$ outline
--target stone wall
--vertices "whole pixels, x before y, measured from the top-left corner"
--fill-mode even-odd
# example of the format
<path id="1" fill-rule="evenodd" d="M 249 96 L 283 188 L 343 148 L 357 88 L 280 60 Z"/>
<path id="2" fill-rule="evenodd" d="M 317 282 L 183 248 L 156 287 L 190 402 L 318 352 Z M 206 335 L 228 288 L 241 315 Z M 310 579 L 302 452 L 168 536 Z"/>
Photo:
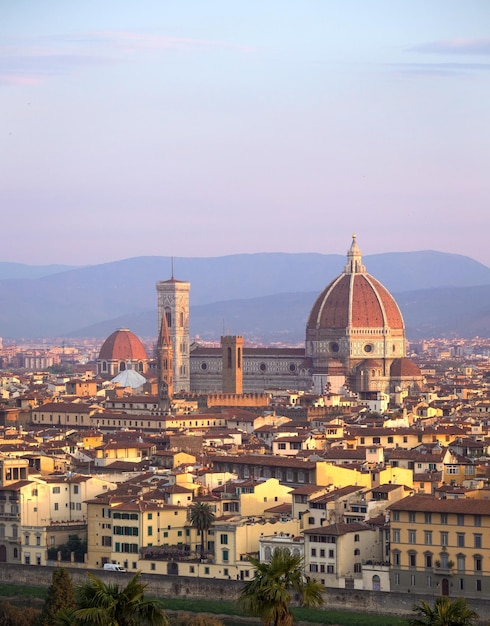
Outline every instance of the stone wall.
<path id="1" fill-rule="evenodd" d="M 406 616 L 412 614 L 412 607 L 423 599 L 432 604 L 435 596 L 423 596 L 414 594 L 390 593 L 328 588 L 325 605 L 326 610 L 331 609 L 368 613 Z M 149 584 L 147 590 L 150 595 L 159 597 L 199 599 L 211 599 L 219 601 L 236 601 L 243 586 L 243 581 L 228 581 L 215 579 L 178 577 L 148 574 L 141 577 L 142 582 Z M 0 581 L 15 584 L 34 586 L 49 586 L 51 582 L 53 567 L 44 567 L 3 564 L 0 568 Z M 100 570 L 87 570 L 67 567 L 75 585 L 85 582 L 86 572 L 90 571 L 106 582 L 117 583 L 124 586 L 132 577 L 133 573 L 119 573 Z M 490 615 L 490 599 L 468 600 L 471 607 L 482 617 Z"/>

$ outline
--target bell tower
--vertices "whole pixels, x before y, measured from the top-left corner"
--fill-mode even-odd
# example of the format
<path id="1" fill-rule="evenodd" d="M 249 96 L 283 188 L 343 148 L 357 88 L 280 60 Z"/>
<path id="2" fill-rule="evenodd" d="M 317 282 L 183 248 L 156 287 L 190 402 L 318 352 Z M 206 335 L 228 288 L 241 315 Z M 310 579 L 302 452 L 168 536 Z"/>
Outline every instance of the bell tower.
<path id="1" fill-rule="evenodd" d="M 190 391 L 190 347 L 189 324 L 189 301 L 190 283 L 177 280 L 172 276 L 171 280 L 156 282 L 158 308 L 158 331 L 160 336 L 162 328 L 162 319 L 165 314 L 167 328 L 172 348 L 173 362 L 173 389 L 175 393 Z"/>
<path id="2" fill-rule="evenodd" d="M 170 412 L 173 393 L 173 351 L 172 344 L 168 328 L 166 315 L 162 315 L 161 327 L 157 345 L 158 384 L 158 394 L 159 406 L 162 411 L 166 413 Z"/>
<path id="3" fill-rule="evenodd" d="M 243 345 L 244 341 L 242 336 L 221 336 L 222 358 L 222 389 L 223 393 L 239 394 L 243 394 Z"/>

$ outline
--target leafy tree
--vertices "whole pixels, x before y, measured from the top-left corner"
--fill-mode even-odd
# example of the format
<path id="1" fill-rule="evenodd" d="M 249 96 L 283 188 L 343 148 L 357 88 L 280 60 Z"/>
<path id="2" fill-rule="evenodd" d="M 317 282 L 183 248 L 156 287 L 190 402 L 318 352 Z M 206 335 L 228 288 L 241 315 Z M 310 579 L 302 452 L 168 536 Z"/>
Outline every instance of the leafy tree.
<path id="1" fill-rule="evenodd" d="M 72 552 L 74 553 L 74 560 L 77 562 L 84 562 L 84 557 L 87 550 L 87 539 L 81 539 L 78 535 L 74 534 L 69 536 L 68 541 L 64 544 L 48 549 L 48 558 L 52 560 L 56 560 L 59 552 L 61 553 L 61 561 L 70 561 Z"/>
<path id="2" fill-rule="evenodd" d="M 157 600 L 145 599 L 144 592 L 147 585 L 140 582 L 140 571 L 134 575 L 125 588 L 121 589 L 118 584 L 105 583 L 92 574 L 88 573 L 89 580 L 77 588 L 77 609 L 73 612 L 71 624 L 83 626 L 168 626 L 168 620 Z M 62 617 L 66 619 L 66 615 Z"/>
<path id="3" fill-rule="evenodd" d="M 201 536 L 201 558 L 204 558 L 205 546 L 205 540 L 204 533 L 210 529 L 214 521 L 215 516 L 211 509 L 210 505 L 207 503 L 197 502 L 191 507 L 190 516 L 190 524 L 200 532 Z"/>
<path id="4" fill-rule="evenodd" d="M 74 588 L 72 582 L 69 572 L 64 568 L 55 568 L 52 575 L 52 581 L 50 585 L 45 603 L 38 621 L 38 626 L 52 626 L 55 622 L 55 615 L 62 609 L 74 609 L 76 605 Z"/>
<path id="5" fill-rule="evenodd" d="M 270 563 L 262 563 L 258 560 L 249 556 L 249 561 L 255 567 L 254 578 L 246 583 L 240 596 L 239 603 L 246 612 L 254 616 L 260 617 L 264 626 L 292 626 L 294 619 L 290 609 L 291 597 L 292 593 L 298 594 L 301 600 L 301 604 L 310 608 L 319 608 L 323 603 L 323 597 L 324 587 L 316 580 L 307 578 L 304 574 L 302 557 L 296 555 L 292 555 L 288 549 L 275 548 Z"/>
<path id="6" fill-rule="evenodd" d="M 26 607 L 21 608 L 14 605 L 7 601 L 0 601 L 0 624 L 3 626 L 34 626 L 39 615 L 40 611 L 37 609 Z"/>
<path id="7" fill-rule="evenodd" d="M 418 615 L 410 620 L 410 626 L 471 626 L 476 623 L 479 618 L 478 614 L 470 608 L 465 599 L 460 597 L 453 600 L 446 596 L 440 596 L 435 600 L 433 608 L 428 602 L 422 601 L 412 609 Z"/>

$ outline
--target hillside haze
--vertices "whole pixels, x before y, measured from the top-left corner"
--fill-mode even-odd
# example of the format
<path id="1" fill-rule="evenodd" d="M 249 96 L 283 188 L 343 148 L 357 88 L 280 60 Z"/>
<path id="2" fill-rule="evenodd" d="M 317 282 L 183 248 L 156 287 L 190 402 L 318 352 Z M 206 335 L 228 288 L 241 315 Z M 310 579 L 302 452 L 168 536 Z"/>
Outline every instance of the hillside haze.
<path id="1" fill-rule="evenodd" d="M 306 318 L 315 299 L 328 283 L 342 272 L 347 259 L 341 255 L 266 253 L 207 258 L 174 258 L 174 277 L 191 282 L 191 334 L 216 340 L 225 331 L 264 341 L 298 342 L 303 340 Z M 169 257 L 138 257 L 94 266 L 64 269 L 57 266 L 55 271 L 36 277 L 34 269 L 27 278 L 11 278 L 0 280 L 0 336 L 5 338 L 79 336 L 107 337 L 116 327 L 126 326 L 141 336 L 156 336 L 156 281 L 170 279 L 171 262 Z M 395 295 L 404 315 L 409 337 L 449 334 L 490 336 L 488 316 L 485 312 L 490 310 L 490 268 L 464 256 L 431 251 L 373 255 L 362 258 L 367 271 L 378 279 Z M 0 263 L 0 276 L 5 275 L 5 264 Z M 480 332 L 461 332 L 457 330 L 479 329 Z"/>

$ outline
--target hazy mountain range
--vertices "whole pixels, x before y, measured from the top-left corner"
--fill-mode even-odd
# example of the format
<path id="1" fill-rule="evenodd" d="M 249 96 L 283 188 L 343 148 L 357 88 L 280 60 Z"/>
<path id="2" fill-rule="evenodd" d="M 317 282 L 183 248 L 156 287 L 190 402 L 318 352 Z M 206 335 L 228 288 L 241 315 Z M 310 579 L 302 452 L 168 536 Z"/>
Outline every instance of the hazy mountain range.
<path id="1" fill-rule="evenodd" d="M 34 337 L 106 337 L 118 327 L 126 326 L 142 337 L 156 336 L 156 281 L 171 278 L 171 262 L 169 257 L 138 257 L 99 265 L 80 267 L 56 266 L 32 266 L 0 262 L 0 336 L 7 338 Z M 191 336 L 198 335 L 204 339 L 217 339 L 224 332 L 268 342 L 298 343 L 303 341 L 307 316 L 316 297 L 331 280 L 341 273 L 346 262 L 343 255 L 265 253 L 207 258 L 173 258 L 174 278 L 191 282 Z M 409 339 L 440 336 L 490 337 L 490 269 L 468 257 L 432 251 L 389 253 L 363 257 L 367 271 L 378 279 L 395 295 L 404 316 Z"/>

